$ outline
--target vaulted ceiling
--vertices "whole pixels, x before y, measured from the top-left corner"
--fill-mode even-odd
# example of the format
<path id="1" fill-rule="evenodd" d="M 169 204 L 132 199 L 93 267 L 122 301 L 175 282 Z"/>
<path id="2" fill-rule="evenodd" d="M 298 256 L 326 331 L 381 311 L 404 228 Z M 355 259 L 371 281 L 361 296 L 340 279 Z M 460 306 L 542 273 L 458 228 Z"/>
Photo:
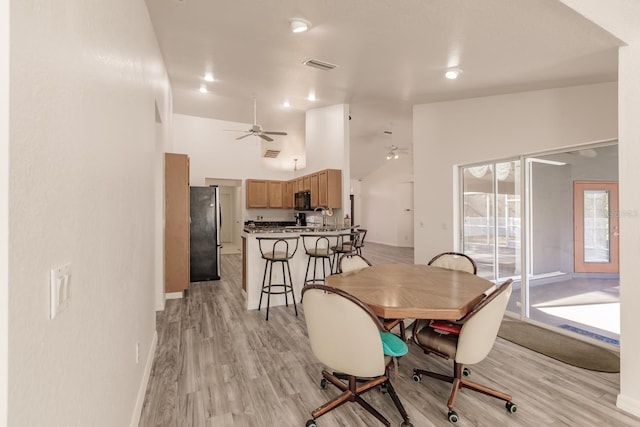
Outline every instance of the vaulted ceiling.
<path id="1" fill-rule="evenodd" d="M 343 103 L 350 104 L 351 176 L 355 179 L 364 177 L 385 162 L 386 146 L 393 145 L 410 148 L 414 142 L 412 132 L 412 106 L 416 104 L 617 80 L 617 49 L 621 42 L 556 0 L 176 0 L 146 0 L 173 87 L 174 112 L 245 123 L 253 122 L 253 97 L 258 101 L 258 121 L 265 129 L 284 130 L 304 122 L 304 112 L 309 109 Z M 311 21 L 311 29 L 303 33 L 292 34 L 289 21 L 294 16 Z M 306 66 L 302 62 L 310 57 L 338 65 L 328 72 Z M 443 73 L 450 67 L 461 68 L 462 73 L 457 80 L 447 80 Z M 216 81 L 209 84 L 203 81 L 204 72 L 212 72 Z M 199 93 L 201 84 L 206 84 L 209 93 Z M 312 91 L 316 101 L 306 99 Z M 282 107 L 286 98 L 291 108 Z"/>

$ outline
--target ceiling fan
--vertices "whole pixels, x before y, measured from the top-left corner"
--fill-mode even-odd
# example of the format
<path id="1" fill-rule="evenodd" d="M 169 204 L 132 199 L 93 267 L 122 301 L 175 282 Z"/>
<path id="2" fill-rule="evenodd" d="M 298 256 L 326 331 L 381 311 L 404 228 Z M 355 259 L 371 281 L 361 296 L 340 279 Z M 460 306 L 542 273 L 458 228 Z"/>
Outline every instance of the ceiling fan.
<path id="1" fill-rule="evenodd" d="M 390 145 L 392 146 L 385 147 L 388 152 L 387 151 L 386 159 L 389 160 L 394 159 L 398 159 L 399 157 L 399 153 L 401 153 L 406 154 L 409 150 L 405 148 L 401 148 L 395 145 Z"/>
<path id="2" fill-rule="evenodd" d="M 287 135 L 287 132 L 277 131 L 264 131 L 261 125 L 257 124 L 256 100 L 254 97 L 254 120 L 253 124 L 249 130 L 245 131 L 238 131 L 241 132 L 245 132 L 246 134 L 235 139 L 238 140 L 254 135 L 259 137 L 270 142 L 274 140 L 266 135 Z"/>

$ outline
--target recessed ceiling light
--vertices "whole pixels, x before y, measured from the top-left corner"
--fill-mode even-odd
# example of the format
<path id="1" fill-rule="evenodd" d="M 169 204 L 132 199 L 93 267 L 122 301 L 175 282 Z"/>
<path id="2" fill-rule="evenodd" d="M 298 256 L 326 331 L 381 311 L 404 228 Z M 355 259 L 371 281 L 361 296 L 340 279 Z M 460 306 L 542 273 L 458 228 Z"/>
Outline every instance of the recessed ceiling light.
<path id="1" fill-rule="evenodd" d="M 292 18 L 289 20 L 290 22 L 292 32 L 297 33 L 304 32 L 311 28 L 311 24 L 309 21 L 302 18 Z"/>
<path id="2" fill-rule="evenodd" d="M 309 94 L 307 99 L 310 101 L 316 101 L 316 97 L 314 93 L 312 92 L 310 93 Z"/>
<path id="3" fill-rule="evenodd" d="M 460 74 L 463 71 L 459 69 L 450 69 L 446 71 L 445 76 L 447 79 L 451 79 L 452 80 L 457 79 Z"/>
<path id="4" fill-rule="evenodd" d="M 290 107 L 290 103 L 289 100 L 285 100 L 283 104 L 283 105 L 285 108 L 289 108 Z"/>
<path id="5" fill-rule="evenodd" d="M 199 90 L 201 94 L 202 93 L 207 93 L 208 91 L 205 85 L 201 85 Z"/>
<path id="6" fill-rule="evenodd" d="M 204 80 L 208 82 L 212 82 L 214 81 L 214 77 L 212 73 L 208 72 L 204 74 Z"/>

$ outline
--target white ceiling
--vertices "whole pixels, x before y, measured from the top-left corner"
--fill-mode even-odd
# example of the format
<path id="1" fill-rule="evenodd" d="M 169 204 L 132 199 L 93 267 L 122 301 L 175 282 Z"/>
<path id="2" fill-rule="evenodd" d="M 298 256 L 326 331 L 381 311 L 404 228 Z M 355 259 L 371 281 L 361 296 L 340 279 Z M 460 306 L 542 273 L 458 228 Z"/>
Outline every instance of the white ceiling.
<path id="1" fill-rule="evenodd" d="M 412 105 L 423 103 L 617 80 L 617 51 L 620 41 L 556 0 L 146 0 L 172 84 L 174 112 L 245 123 L 253 122 L 253 97 L 258 101 L 258 122 L 267 130 L 299 129 L 307 109 L 343 103 L 351 104 L 351 175 L 353 179 L 362 178 L 385 162 L 385 146 L 394 145 L 410 148 L 412 144 Z M 293 17 L 303 17 L 313 24 L 308 32 L 295 34 L 290 31 L 289 20 Z M 334 71 L 323 71 L 301 64 L 310 57 L 339 65 Z M 210 93 L 198 93 L 205 71 L 212 71 L 217 82 L 207 84 Z M 444 79 L 444 71 L 453 65 L 464 70 L 459 79 L 453 81 Z M 305 99 L 311 90 L 318 97 L 314 103 Z M 290 99 L 291 109 L 281 106 L 285 98 Z M 385 130 L 393 131 L 393 135 L 383 134 Z"/>

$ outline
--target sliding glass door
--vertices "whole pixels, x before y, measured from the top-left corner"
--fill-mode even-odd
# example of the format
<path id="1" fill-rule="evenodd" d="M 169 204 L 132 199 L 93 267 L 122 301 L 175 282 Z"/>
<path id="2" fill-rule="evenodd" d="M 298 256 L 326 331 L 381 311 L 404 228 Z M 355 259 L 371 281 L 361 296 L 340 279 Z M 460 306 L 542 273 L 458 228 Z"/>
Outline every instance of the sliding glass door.
<path id="1" fill-rule="evenodd" d="M 520 273 L 520 245 L 521 223 L 520 184 L 520 161 L 514 161 L 495 163 L 462 168 L 462 212 L 463 226 L 462 245 L 463 251 L 471 256 L 476 261 L 478 268 L 478 275 L 493 281 L 498 281 L 511 277 L 518 277 Z"/>
<path id="2" fill-rule="evenodd" d="M 514 278 L 514 289 L 507 310 L 516 316 L 571 331 L 610 344 L 616 344 L 619 337 L 619 317 L 618 236 L 620 232 L 617 219 L 617 145 L 612 144 L 539 156 L 528 156 L 511 161 L 461 167 L 461 247 L 478 263 L 478 275 L 499 283 L 508 278 Z"/>

